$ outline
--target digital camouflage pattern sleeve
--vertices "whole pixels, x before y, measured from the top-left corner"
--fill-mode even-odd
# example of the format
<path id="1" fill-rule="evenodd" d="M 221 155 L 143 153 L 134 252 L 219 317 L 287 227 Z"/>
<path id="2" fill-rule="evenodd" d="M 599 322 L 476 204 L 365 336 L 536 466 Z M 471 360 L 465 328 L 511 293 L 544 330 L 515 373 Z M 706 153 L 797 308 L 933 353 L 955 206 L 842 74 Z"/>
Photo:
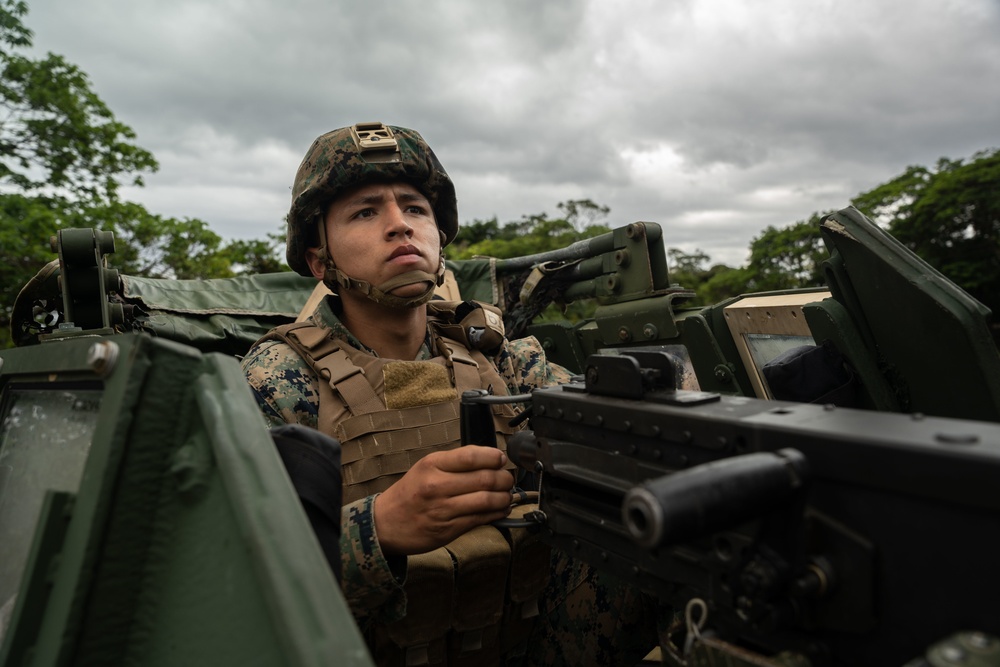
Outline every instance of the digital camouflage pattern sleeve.
<path id="1" fill-rule="evenodd" d="M 355 618 L 363 628 L 377 611 L 379 620 L 390 621 L 402 615 L 405 603 L 401 584 L 380 547 L 375 532 L 372 504 L 375 496 L 369 496 L 342 507 L 340 546 L 342 561 L 342 590 Z M 253 394 L 269 426 L 295 423 L 314 428 L 318 426 L 318 377 L 292 348 L 280 341 L 266 341 L 254 347 L 244 359 L 242 366 Z M 396 570 L 405 572 L 405 564 L 394 564 Z"/>
<path id="2" fill-rule="evenodd" d="M 529 393 L 532 389 L 568 382 L 573 375 L 567 369 L 548 360 L 540 342 L 532 335 L 503 344 L 494 359 L 500 374 L 507 384 L 508 392 L 513 395 Z"/>

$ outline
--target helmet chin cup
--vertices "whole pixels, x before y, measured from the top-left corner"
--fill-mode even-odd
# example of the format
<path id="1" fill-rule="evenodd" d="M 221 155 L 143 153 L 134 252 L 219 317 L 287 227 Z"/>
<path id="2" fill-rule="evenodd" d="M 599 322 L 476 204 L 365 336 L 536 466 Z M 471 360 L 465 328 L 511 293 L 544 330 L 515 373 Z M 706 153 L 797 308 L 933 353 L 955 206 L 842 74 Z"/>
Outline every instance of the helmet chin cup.
<path id="1" fill-rule="evenodd" d="M 331 259 L 327 259 L 324 283 L 333 291 L 342 294 L 343 290 L 356 290 L 374 302 L 394 308 L 411 308 L 425 304 L 433 298 L 435 288 L 443 284 L 445 272 L 445 264 L 442 256 L 437 274 L 433 274 L 417 270 L 406 272 L 394 277 L 380 285 L 374 287 L 370 282 L 352 278 L 337 268 Z M 427 289 L 415 295 L 404 298 L 390 293 L 398 288 L 419 283 L 427 283 Z"/>

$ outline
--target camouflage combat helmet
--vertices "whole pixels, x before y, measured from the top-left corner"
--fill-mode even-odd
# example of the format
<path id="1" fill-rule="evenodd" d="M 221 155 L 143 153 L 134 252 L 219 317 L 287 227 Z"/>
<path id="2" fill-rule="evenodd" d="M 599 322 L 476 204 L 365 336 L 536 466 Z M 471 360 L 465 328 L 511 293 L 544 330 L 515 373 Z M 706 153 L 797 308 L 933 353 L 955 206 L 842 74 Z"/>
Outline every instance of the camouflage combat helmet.
<path id="1" fill-rule="evenodd" d="M 363 123 L 331 131 L 317 138 L 310 147 L 298 169 L 293 186 L 291 209 L 287 217 L 288 228 L 286 254 L 287 262 L 292 269 L 304 276 L 312 276 L 305 258 L 307 248 L 315 244 L 316 230 L 322 217 L 323 207 L 347 189 L 370 182 L 402 181 L 411 184 L 423 193 L 430 202 L 445 245 L 451 242 L 458 232 L 457 202 L 453 183 L 431 149 L 415 130 L 375 123 Z"/>

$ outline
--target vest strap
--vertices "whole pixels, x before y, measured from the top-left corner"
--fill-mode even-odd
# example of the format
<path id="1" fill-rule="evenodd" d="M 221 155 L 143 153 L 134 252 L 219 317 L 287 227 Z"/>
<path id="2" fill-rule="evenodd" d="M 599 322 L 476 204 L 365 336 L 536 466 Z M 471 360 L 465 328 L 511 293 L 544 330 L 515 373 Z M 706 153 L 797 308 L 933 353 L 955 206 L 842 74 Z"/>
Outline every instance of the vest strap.
<path id="1" fill-rule="evenodd" d="M 366 378 L 363 370 L 352 362 L 347 354 L 341 347 L 334 351 L 317 362 L 316 367 L 321 377 L 330 383 L 354 415 L 378 412 L 386 409 L 383 402 L 376 394 L 373 388 Z"/>

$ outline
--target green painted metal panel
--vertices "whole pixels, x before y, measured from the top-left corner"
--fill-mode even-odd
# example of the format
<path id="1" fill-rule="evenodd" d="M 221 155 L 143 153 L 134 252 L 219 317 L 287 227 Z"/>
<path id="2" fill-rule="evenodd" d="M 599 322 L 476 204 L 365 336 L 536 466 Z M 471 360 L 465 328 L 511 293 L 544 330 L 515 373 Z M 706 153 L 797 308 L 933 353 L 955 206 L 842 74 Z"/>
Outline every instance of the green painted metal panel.
<path id="1" fill-rule="evenodd" d="M 56 393 L 82 382 L 103 392 L 78 488 L 63 492 L 61 503 L 46 501 L 37 524 L 43 526 L 25 567 L 0 655 L 1 665 L 179 664 L 368 665 L 371 660 L 289 481 L 236 361 L 222 354 L 204 354 L 181 344 L 134 334 L 108 338 L 80 337 L 0 353 L 0 388 L 5 398 L 3 417 L 10 421 L 8 396 L 20 386 Z M 35 420 L 73 418 L 69 408 L 62 414 L 36 415 Z M 36 424 L 25 418 L 17 428 L 27 434 Z"/>

